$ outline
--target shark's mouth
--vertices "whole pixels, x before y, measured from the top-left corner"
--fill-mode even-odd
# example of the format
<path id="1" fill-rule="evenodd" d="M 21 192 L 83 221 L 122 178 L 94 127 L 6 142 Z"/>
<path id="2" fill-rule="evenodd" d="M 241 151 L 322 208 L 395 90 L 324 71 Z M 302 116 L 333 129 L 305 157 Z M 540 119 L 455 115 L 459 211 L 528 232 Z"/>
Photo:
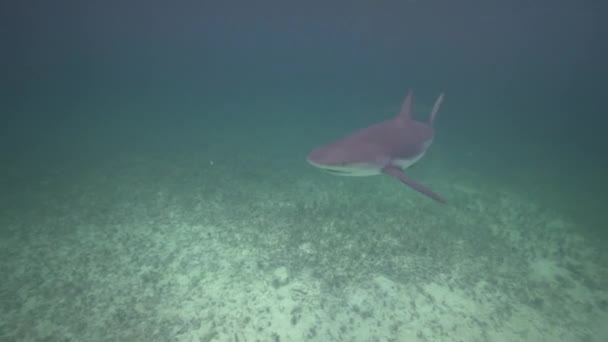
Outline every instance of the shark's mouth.
<path id="1" fill-rule="evenodd" d="M 310 164 L 330 174 L 338 176 L 367 176 L 376 175 L 380 173 L 381 168 L 376 165 L 360 163 L 347 165 L 327 165 L 316 163 L 310 160 L 307 160 Z"/>
<path id="2" fill-rule="evenodd" d="M 332 174 L 339 175 L 348 175 L 352 173 L 347 170 L 329 169 L 325 168 L 324 171 L 325 171 Z"/>

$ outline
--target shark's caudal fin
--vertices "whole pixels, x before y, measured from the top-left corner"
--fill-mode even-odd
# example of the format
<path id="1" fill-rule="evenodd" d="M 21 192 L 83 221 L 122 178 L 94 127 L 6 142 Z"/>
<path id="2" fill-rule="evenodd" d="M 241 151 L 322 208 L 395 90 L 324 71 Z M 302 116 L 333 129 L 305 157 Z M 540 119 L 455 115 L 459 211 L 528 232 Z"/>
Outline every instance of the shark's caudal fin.
<path id="1" fill-rule="evenodd" d="M 429 117 L 429 124 L 432 125 L 433 125 L 436 115 L 439 109 L 441 104 L 443 101 L 444 94 L 442 93 L 441 93 L 435 102 L 435 103 L 432 109 L 431 113 Z"/>

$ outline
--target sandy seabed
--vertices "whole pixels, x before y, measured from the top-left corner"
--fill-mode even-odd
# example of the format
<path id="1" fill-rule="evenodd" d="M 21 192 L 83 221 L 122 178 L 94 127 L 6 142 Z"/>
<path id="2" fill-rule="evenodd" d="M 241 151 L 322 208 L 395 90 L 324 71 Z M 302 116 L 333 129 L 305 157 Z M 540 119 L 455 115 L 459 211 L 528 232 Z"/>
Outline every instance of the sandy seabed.
<path id="1" fill-rule="evenodd" d="M 450 176 L 422 171 L 434 169 L 432 160 L 412 174 L 450 200 L 450 205 L 441 206 L 385 177 L 349 179 L 328 176 L 295 163 L 278 169 L 257 160 L 162 160 L 129 156 L 123 160 L 107 161 L 94 165 L 45 165 L 35 177 L 17 167 L 6 171 L 6 191 L 0 192 L 0 304 L 0 341 L 510 341 L 608 341 L 608 256 L 593 239 L 582 233 L 575 222 L 499 184 L 481 181 L 475 174 L 451 172 Z"/>

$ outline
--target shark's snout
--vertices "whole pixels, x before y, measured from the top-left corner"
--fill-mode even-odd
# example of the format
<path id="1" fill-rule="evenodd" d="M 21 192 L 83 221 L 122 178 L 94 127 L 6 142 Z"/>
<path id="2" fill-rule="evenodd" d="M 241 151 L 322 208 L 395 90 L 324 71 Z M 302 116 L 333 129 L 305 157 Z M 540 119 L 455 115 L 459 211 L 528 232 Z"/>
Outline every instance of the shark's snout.
<path id="1" fill-rule="evenodd" d="M 340 167 L 348 165 L 353 163 L 353 159 L 354 157 L 352 151 L 347 150 L 340 146 L 330 145 L 326 146 L 319 147 L 310 152 L 306 160 L 311 164 L 318 167 Z"/>
<path id="2" fill-rule="evenodd" d="M 307 159 L 307 161 L 312 164 L 315 164 L 320 162 L 321 161 L 322 153 L 320 150 L 320 148 L 318 148 L 313 150 L 308 154 Z"/>
<path id="3" fill-rule="evenodd" d="M 335 162 L 334 158 L 332 158 L 331 153 L 330 154 L 326 147 L 319 147 L 310 152 L 307 158 L 308 162 L 314 165 L 333 165 Z"/>

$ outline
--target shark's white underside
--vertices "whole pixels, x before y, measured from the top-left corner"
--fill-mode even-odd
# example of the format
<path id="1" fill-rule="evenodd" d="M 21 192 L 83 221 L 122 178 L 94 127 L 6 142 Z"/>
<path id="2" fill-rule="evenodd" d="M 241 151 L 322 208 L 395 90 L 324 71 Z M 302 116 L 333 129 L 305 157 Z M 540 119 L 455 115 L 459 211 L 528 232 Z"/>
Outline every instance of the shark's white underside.
<path id="1" fill-rule="evenodd" d="M 413 158 L 409 159 L 396 159 L 388 161 L 388 163 L 355 163 L 346 165 L 325 165 L 316 163 L 310 160 L 307 161 L 312 165 L 328 172 L 334 175 L 343 176 L 371 176 L 383 174 L 382 170 L 389 164 L 395 165 L 404 170 L 417 162 L 424 156 L 425 152 L 423 152 Z"/>

